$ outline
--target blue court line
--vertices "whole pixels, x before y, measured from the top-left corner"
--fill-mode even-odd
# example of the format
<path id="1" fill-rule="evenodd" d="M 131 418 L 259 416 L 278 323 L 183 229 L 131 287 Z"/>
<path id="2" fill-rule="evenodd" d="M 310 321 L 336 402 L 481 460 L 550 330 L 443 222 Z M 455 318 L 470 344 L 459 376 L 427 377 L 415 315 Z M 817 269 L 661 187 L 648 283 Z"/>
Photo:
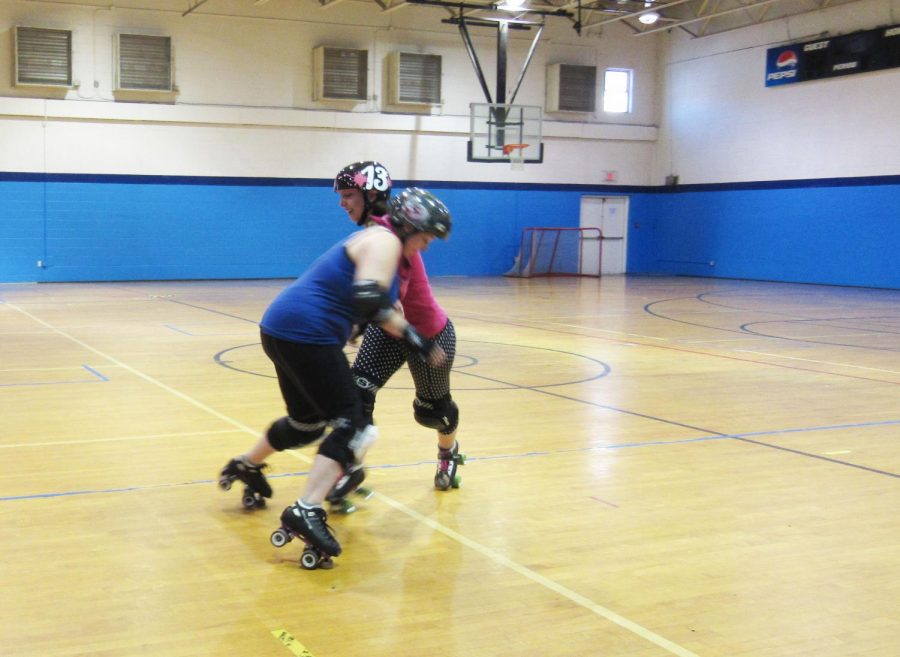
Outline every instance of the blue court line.
<path id="1" fill-rule="evenodd" d="M 239 333 L 232 332 L 220 333 L 219 332 L 213 333 L 206 333 L 198 334 L 187 331 L 170 324 L 164 324 L 165 327 L 180 334 L 191 337 L 214 337 L 227 336 L 242 335 Z"/>
<path id="2" fill-rule="evenodd" d="M 245 322 L 253 324 L 258 326 L 258 322 L 254 320 L 210 308 L 173 299 L 165 299 L 165 301 L 201 310 L 215 314 L 239 320 Z"/>
<path id="3" fill-rule="evenodd" d="M 587 447 L 500 455 L 466 457 L 467 462 L 528 458 L 578 452 L 625 449 L 685 444 L 710 441 L 736 440 L 810 457 L 829 462 L 896 478 L 900 478 L 900 474 L 847 462 L 817 454 L 752 440 L 750 436 L 781 435 L 792 433 L 822 431 L 895 425 L 900 424 L 900 419 L 880 422 L 873 422 L 777 430 L 762 432 L 751 432 L 743 434 L 718 434 L 692 438 L 597 445 Z M 0 502 L 80 496 L 84 495 L 135 492 L 165 488 L 215 484 L 218 480 L 206 479 L 177 483 L 173 483 L 105 489 L 95 489 L 31 494 L 0 497 Z M 383 470 L 409 468 L 435 464 L 436 460 L 425 460 L 409 463 L 366 466 L 370 470 Z M 309 471 L 299 471 L 286 473 L 268 475 L 268 479 L 289 478 L 307 476 Z"/>
<path id="4" fill-rule="evenodd" d="M 85 364 L 81 364 L 84 369 L 95 377 L 90 379 L 62 381 L 29 382 L 17 383 L 0 383 L 0 387 L 21 387 L 51 385 L 66 385 L 90 383 L 108 382 L 110 379 L 95 369 Z"/>
<path id="5" fill-rule="evenodd" d="M 176 332 L 189 336 L 194 337 L 194 334 L 191 333 L 180 329 L 174 326 L 169 324 L 165 324 L 164 326 Z"/>
<path id="6" fill-rule="evenodd" d="M 97 377 L 104 382 L 108 382 L 110 378 L 108 378 L 95 369 L 83 363 L 82 367 Z"/>
<path id="7" fill-rule="evenodd" d="M 900 420 L 887 420 L 883 421 L 854 423 L 850 424 L 836 425 L 817 427 L 800 428 L 776 430 L 757 432 L 752 432 L 741 434 L 735 434 L 734 438 L 744 438 L 758 436 L 775 435 L 793 433 L 819 431 L 824 431 L 879 426 L 886 426 L 900 424 Z"/>
<path id="8" fill-rule="evenodd" d="M 30 494 L 15 496 L 0 497 L 0 502 L 7 501 L 15 501 L 33 499 L 42 499 L 88 495 L 144 491 L 149 490 L 212 483 L 213 480 L 198 480 L 178 484 L 174 483 L 160 484 L 104 489 L 93 489 Z"/>

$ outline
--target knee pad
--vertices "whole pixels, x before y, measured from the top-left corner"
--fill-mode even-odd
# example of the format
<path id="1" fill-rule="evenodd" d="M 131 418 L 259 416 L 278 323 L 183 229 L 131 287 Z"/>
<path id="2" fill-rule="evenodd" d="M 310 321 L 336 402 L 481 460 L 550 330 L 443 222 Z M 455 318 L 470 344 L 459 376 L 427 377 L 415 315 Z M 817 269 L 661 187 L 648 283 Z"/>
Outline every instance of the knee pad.
<path id="1" fill-rule="evenodd" d="M 318 453 L 337 462 L 346 470 L 354 463 L 355 459 L 350 443 L 356 432 L 352 424 L 347 420 L 339 420 L 334 423 L 334 428 L 324 440 L 319 447 Z"/>
<path id="2" fill-rule="evenodd" d="M 277 451 L 305 446 L 320 438 L 324 433 L 326 424 L 324 421 L 316 423 L 302 423 L 285 416 L 274 422 L 267 431 L 267 438 L 271 446 Z"/>
<path id="3" fill-rule="evenodd" d="M 414 417 L 417 423 L 428 428 L 435 429 L 444 434 L 451 434 L 457 429 L 459 418 L 459 412 L 458 407 L 449 394 L 437 400 L 428 400 L 417 397 L 413 400 Z"/>
<path id="4" fill-rule="evenodd" d="M 368 450 L 378 438 L 378 428 L 371 424 L 357 430 L 352 427 L 349 422 L 344 421 L 341 425 L 336 426 L 332 432 L 322 443 L 319 449 L 320 454 L 340 463 L 347 473 L 354 467 L 361 465 Z"/>

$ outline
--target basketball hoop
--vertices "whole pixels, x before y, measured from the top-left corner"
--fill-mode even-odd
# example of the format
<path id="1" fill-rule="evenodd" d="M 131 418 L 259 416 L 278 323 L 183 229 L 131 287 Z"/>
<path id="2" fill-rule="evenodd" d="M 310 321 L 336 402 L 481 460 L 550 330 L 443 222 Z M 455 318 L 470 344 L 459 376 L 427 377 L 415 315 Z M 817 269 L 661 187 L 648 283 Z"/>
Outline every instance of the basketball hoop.
<path id="1" fill-rule="evenodd" d="M 513 144 L 507 144 L 502 147 L 503 154 L 508 157 L 511 164 L 511 169 L 517 171 L 524 170 L 524 157 L 525 149 L 530 145 L 526 143 L 515 143 Z"/>

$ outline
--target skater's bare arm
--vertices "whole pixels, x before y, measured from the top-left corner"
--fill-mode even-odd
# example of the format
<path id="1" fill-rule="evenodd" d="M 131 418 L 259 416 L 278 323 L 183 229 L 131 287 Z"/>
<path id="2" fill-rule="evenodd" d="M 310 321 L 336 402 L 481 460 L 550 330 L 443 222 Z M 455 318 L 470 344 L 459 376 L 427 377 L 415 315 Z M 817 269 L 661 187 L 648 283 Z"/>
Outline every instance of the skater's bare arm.
<path id="1" fill-rule="evenodd" d="M 355 264 L 355 270 L 354 281 L 370 280 L 374 281 L 386 289 L 390 287 L 396 274 L 397 267 L 402 250 L 402 243 L 393 233 L 383 227 L 371 227 L 354 236 L 348 243 L 346 249 L 348 256 Z"/>
<path id="2" fill-rule="evenodd" d="M 446 355 L 440 346 L 422 337 L 406 320 L 402 313 L 391 303 L 386 291 L 393 282 L 403 245 L 397 236 L 385 229 L 374 227 L 362 232 L 347 244 L 347 253 L 356 266 L 354 278 L 357 305 L 365 310 L 361 313 L 395 337 L 404 339 L 412 347 L 431 365 L 438 366 L 446 362 Z"/>

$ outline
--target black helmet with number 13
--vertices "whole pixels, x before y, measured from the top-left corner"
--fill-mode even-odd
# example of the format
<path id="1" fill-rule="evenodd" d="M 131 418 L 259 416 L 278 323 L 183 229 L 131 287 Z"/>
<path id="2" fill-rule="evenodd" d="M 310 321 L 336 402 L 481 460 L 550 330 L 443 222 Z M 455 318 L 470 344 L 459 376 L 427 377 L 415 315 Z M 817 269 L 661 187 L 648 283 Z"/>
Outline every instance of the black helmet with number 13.
<path id="1" fill-rule="evenodd" d="M 359 189 L 363 195 L 364 211 L 357 223 L 364 226 L 371 215 L 382 215 L 387 213 L 387 202 L 391 194 L 392 182 L 389 172 L 384 166 L 375 161 L 361 161 L 345 166 L 336 176 L 334 182 L 334 192 L 347 189 Z"/>

